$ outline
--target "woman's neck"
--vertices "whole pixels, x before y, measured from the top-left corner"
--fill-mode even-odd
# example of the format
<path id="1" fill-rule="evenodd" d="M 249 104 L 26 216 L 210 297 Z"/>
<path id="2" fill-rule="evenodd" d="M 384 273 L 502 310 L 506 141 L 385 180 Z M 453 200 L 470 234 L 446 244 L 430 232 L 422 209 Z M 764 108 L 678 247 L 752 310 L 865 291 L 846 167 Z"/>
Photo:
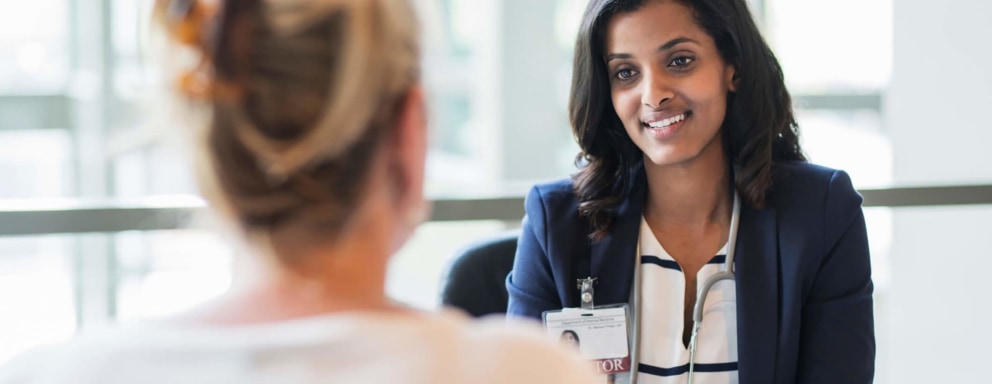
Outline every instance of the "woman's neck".
<path id="1" fill-rule="evenodd" d="M 343 312 L 382 312 L 405 311 L 389 301 L 385 291 L 385 277 L 392 248 L 390 238 L 381 223 L 369 223 L 338 238 L 333 244 L 318 248 L 304 254 L 294 255 L 298 263 L 289 268 L 274 260 L 264 261 L 257 266 L 257 272 L 250 281 L 246 281 L 226 295 L 181 319 L 194 322 L 217 324 L 243 324 L 271 322 L 316 315 Z"/>
<path id="2" fill-rule="evenodd" d="M 659 223 L 694 226 L 728 222 L 732 211 L 732 193 L 729 168 L 722 147 L 716 143 L 711 143 L 715 150 L 706 150 L 698 157 L 685 163 L 657 167 L 645 158 L 645 168 L 649 192 L 645 202 L 645 215 Z"/>

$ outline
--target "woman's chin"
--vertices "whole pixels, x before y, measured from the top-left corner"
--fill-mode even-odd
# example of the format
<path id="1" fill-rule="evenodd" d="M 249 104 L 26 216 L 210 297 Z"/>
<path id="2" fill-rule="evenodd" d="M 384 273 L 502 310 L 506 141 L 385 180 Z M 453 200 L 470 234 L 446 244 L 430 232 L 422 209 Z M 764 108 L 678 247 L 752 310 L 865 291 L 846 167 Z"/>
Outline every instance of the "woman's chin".
<path id="1" fill-rule="evenodd" d="M 649 152 L 645 152 L 645 165 L 651 165 L 659 167 L 666 167 L 682 165 L 689 163 L 695 156 L 685 151 L 661 150 L 656 150 Z"/>

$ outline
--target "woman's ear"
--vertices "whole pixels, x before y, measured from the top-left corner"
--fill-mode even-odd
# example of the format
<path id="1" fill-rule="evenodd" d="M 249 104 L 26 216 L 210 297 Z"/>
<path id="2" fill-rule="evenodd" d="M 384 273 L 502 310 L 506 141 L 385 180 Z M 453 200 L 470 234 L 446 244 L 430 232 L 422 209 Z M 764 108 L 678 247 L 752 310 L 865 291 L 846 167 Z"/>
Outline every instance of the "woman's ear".
<path id="1" fill-rule="evenodd" d="M 395 252 L 402 246 L 413 232 L 429 215 L 429 206 L 424 196 L 426 158 L 428 143 L 426 104 L 423 88 L 419 83 L 410 88 L 402 100 L 397 113 L 392 145 L 385 154 L 389 159 L 389 170 L 395 192 L 394 196 L 395 212 L 398 228 L 393 246 Z"/>
<path id="2" fill-rule="evenodd" d="M 405 197 L 403 203 L 417 205 L 422 203 L 424 199 L 425 169 L 428 143 L 426 108 L 426 102 L 423 87 L 418 83 L 410 87 L 399 108 L 397 117 L 396 138 L 396 151 L 397 169 L 400 173 L 401 184 L 400 189 Z"/>

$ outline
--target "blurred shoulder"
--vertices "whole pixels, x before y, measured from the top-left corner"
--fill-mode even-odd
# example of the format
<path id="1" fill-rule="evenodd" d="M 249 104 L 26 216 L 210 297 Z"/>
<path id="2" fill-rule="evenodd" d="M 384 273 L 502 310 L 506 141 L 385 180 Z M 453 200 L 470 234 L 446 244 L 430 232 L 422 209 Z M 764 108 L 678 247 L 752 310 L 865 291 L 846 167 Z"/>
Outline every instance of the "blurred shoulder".
<path id="1" fill-rule="evenodd" d="M 508 320 L 500 315 L 474 321 L 462 320 L 459 326 L 460 350 L 464 351 L 455 367 L 463 373 L 464 382 L 483 383 L 592 383 L 594 376 L 591 365 L 579 359 L 578 355 L 561 347 L 534 322 L 525 320 Z"/>

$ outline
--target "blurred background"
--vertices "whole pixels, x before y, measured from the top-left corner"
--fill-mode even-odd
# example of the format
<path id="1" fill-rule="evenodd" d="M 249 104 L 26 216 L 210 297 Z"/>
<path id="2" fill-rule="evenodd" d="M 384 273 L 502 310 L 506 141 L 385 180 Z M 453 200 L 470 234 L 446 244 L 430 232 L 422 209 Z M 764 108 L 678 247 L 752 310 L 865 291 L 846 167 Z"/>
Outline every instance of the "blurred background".
<path id="1" fill-rule="evenodd" d="M 195 217 L 201 205 L 176 137 L 185 129 L 159 109 L 164 78 L 148 37 L 152 0 L 36 0 L 0 2 L 0 364 L 29 347 L 64 340 L 87 327 L 176 313 L 220 293 L 229 286 L 239 251 Z M 981 382 L 992 339 L 992 301 L 980 292 L 992 259 L 987 241 L 992 235 L 992 130 L 987 115 L 992 99 L 992 48 L 985 39 L 992 31 L 983 18 L 992 13 L 992 2 L 981 0 L 834 0 L 749 0 L 753 12 L 781 62 L 797 108 L 803 144 L 812 162 L 847 170 L 865 196 L 876 292 L 877 383 Z M 566 117 L 572 48 L 586 0 L 416 0 L 425 29 L 425 80 L 430 97 L 432 141 L 428 164 L 429 195 L 436 200 L 435 217 L 393 261 L 389 281 L 390 295 L 417 308 L 436 309 L 446 266 L 466 244 L 519 226 L 523 195 L 532 183 L 569 176 L 577 150 Z"/>

